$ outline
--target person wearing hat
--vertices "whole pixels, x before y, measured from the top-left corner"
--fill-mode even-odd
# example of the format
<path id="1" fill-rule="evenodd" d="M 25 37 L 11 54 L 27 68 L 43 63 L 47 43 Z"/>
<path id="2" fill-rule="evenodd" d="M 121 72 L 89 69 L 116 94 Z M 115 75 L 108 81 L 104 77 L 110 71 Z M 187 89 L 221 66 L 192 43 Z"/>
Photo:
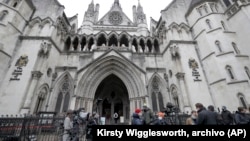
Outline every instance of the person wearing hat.
<path id="1" fill-rule="evenodd" d="M 152 111 L 151 112 L 151 108 L 150 110 L 146 104 L 144 104 L 143 107 L 142 118 L 145 125 L 149 125 L 153 122 L 151 121 L 154 121 L 154 115 Z"/>
<path id="2" fill-rule="evenodd" d="M 70 137 L 71 139 L 70 135 L 72 131 L 73 127 L 73 110 L 69 110 L 66 112 L 66 116 L 64 122 L 64 128 L 63 141 L 69 141 L 71 140 Z"/>
<path id="3" fill-rule="evenodd" d="M 228 110 L 227 110 L 226 106 L 222 106 L 221 117 L 222 117 L 223 125 L 232 125 L 233 124 L 233 120 L 234 118 L 232 113 Z"/>
<path id="4" fill-rule="evenodd" d="M 131 125 L 143 125 L 142 119 L 140 117 L 141 109 L 137 109 L 139 108 L 135 109 L 135 111 L 132 116 L 132 120 Z"/>

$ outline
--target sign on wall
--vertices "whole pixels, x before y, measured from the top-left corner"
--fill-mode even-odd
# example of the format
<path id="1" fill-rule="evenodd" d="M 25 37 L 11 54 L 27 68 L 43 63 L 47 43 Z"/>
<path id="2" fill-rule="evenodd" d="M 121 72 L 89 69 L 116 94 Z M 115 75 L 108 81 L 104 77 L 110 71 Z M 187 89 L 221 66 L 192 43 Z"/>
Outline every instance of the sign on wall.
<path id="1" fill-rule="evenodd" d="M 194 78 L 194 82 L 201 81 L 202 81 L 200 78 L 200 74 L 198 70 L 199 67 L 197 61 L 195 59 L 191 58 L 189 60 L 189 66 L 192 70 L 192 75 Z"/>
<path id="2" fill-rule="evenodd" d="M 15 68 L 12 74 L 12 78 L 11 76 L 10 81 L 13 81 L 20 80 L 19 75 L 22 75 L 22 70 L 23 72 L 22 68 L 27 65 L 28 61 L 28 56 L 27 55 L 24 55 L 20 56 L 15 65 L 16 66 L 16 70 Z"/>

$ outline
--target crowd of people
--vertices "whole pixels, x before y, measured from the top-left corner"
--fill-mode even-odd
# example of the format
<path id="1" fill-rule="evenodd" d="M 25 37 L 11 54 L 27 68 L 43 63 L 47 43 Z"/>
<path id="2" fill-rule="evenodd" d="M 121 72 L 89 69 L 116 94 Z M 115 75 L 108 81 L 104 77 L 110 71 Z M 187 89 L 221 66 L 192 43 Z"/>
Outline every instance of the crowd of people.
<path id="1" fill-rule="evenodd" d="M 201 103 L 196 103 L 195 106 L 196 110 L 192 110 L 190 115 L 185 121 L 185 125 L 250 125 L 250 118 L 249 114 L 246 114 L 247 109 L 243 107 L 238 107 L 237 112 L 233 113 L 226 108 L 226 106 L 222 106 L 222 111 L 220 112 L 215 111 L 215 109 L 213 105 L 208 105 L 210 106 L 206 107 Z M 157 113 L 157 116 L 154 116 L 153 112 L 148 107 L 144 105 L 143 109 L 142 110 L 138 109 L 135 109 L 135 111 L 132 116 L 132 120 L 131 124 L 134 125 L 172 125 L 172 124 L 168 119 L 167 121 L 168 116 L 165 111 L 161 111 Z"/>
<path id="2" fill-rule="evenodd" d="M 207 108 L 201 103 L 196 103 L 195 106 L 196 110 L 192 110 L 190 116 L 185 119 L 185 125 L 250 125 L 250 118 L 249 114 L 246 114 L 247 109 L 243 107 L 238 107 L 237 112 L 233 113 L 228 110 L 226 106 L 222 106 L 222 112 L 216 112 L 214 106 L 210 104 Z M 64 120 L 64 124 L 63 141 L 73 141 L 71 140 L 77 141 L 79 137 L 79 132 L 82 131 L 88 141 L 92 141 L 92 127 L 95 125 L 101 125 L 99 119 L 99 115 L 95 112 L 92 113 L 86 112 L 84 108 L 80 108 L 78 111 L 69 110 L 66 112 L 66 116 Z M 172 125 L 171 121 L 166 119 L 168 119 L 168 114 L 166 114 L 166 111 L 161 111 L 156 114 L 145 104 L 142 109 L 136 108 L 132 115 L 131 120 L 131 125 Z M 119 115 L 115 112 L 113 117 L 115 121 L 115 124 L 117 124 L 119 117 Z"/>

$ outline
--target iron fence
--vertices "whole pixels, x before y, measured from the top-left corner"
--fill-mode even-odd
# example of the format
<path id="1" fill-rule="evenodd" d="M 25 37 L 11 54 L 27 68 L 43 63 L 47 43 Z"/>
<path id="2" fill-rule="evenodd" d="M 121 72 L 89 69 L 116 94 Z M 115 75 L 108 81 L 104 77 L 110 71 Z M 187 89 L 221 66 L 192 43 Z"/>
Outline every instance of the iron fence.
<path id="1" fill-rule="evenodd" d="M 61 141 L 62 136 L 63 132 L 63 125 L 64 117 L 48 117 L 30 116 L 26 116 L 24 117 L 1 117 L 0 120 L 0 141 Z"/>

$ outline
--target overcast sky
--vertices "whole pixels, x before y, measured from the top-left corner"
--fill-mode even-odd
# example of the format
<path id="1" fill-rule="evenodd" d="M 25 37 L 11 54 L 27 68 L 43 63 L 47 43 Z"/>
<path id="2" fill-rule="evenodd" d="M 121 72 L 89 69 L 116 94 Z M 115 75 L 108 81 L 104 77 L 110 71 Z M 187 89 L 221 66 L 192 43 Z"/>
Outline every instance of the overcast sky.
<path id="1" fill-rule="evenodd" d="M 82 22 L 84 14 L 92 0 L 58 0 L 65 8 L 65 12 L 67 17 L 71 17 L 75 15 L 76 13 L 77 15 L 78 13 L 79 27 Z M 172 0 L 140 0 L 140 2 L 146 15 L 147 20 L 148 22 L 148 26 L 150 23 L 150 17 L 158 21 L 160 17 L 160 12 L 167 7 Z M 119 0 L 120 3 L 123 11 L 130 19 L 131 20 L 133 21 L 132 14 L 132 6 L 135 5 L 137 6 L 138 4 L 138 0 Z M 100 4 L 99 15 L 99 19 L 110 10 L 111 7 L 114 2 L 114 0 L 94 0 L 95 5 L 96 4 L 98 3 Z"/>

